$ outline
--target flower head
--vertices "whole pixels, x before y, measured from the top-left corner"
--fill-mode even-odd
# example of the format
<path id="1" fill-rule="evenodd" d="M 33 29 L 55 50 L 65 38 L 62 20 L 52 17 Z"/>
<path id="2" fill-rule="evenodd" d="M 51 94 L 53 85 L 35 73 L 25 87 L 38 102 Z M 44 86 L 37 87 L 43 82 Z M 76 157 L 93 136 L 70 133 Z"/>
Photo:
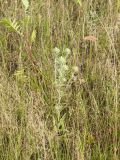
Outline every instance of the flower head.
<path id="1" fill-rule="evenodd" d="M 67 49 L 66 47 L 65 52 L 68 56 L 71 52 L 72 51 L 68 48 Z"/>
<path id="2" fill-rule="evenodd" d="M 58 55 L 60 53 L 60 49 L 56 47 L 53 49 L 53 53 L 57 54 Z"/>
<path id="3" fill-rule="evenodd" d="M 79 70 L 78 66 L 74 66 L 73 69 L 74 72 L 77 73 L 79 72 Z"/>
<path id="4" fill-rule="evenodd" d="M 62 56 L 59 58 L 60 63 L 65 64 L 66 62 L 65 58 Z"/>

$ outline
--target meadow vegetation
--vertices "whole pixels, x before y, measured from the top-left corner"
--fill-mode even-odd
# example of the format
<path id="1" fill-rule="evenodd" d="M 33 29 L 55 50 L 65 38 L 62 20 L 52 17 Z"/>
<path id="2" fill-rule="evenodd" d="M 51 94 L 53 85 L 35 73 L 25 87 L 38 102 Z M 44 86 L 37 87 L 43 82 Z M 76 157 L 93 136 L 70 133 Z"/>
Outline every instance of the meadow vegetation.
<path id="1" fill-rule="evenodd" d="M 120 0 L 0 0 L 0 160 L 120 160 L 120 80 Z"/>

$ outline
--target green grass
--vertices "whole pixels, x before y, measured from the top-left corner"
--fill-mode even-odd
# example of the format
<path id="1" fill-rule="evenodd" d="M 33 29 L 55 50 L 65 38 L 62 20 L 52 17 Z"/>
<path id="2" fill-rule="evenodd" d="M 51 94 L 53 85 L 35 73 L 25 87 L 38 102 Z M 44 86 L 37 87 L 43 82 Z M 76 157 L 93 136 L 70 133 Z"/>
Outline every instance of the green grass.
<path id="1" fill-rule="evenodd" d="M 103 0 L 78 0 L 31 0 L 27 4 L 28 0 L 1 0 L 0 3 L 0 160 L 119 160 L 120 158 L 120 105 L 120 27 L 120 0 L 111 0 L 107 1 Z M 71 53 L 66 59 L 66 48 L 70 49 Z M 59 55 L 54 51 L 56 46 L 60 51 Z"/>

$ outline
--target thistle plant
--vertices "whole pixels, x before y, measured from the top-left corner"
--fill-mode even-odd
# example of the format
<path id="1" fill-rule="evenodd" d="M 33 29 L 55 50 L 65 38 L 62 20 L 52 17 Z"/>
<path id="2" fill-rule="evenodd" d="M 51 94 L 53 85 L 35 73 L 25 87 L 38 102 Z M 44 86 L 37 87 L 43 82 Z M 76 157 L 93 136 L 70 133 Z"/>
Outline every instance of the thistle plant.
<path id="1" fill-rule="evenodd" d="M 55 61 L 54 65 L 55 73 L 54 72 L 55 78 L 55 85 L 57 93 L 56 103 L 55 108 L 57 116 L 57 123 L 59 127 L 60 125 L 64 126 L 64 115 L 62 118 L 60 114 L 64 107 L 65 106 L 63 106 L 61 101 L 65 94 L 65 91 L 64 91 L 67 81 L 67 75 L 69 68 L 70 67 L 66 64 L 67 62 L 68 57 L 71 52 L 70 49 L 66 48 L 64 52 L 66 54 L 63 56 L 61 56 L 60 50 L 58 48 L 54 48 L 53 52 L 54 52 L 55 57 Z"/>

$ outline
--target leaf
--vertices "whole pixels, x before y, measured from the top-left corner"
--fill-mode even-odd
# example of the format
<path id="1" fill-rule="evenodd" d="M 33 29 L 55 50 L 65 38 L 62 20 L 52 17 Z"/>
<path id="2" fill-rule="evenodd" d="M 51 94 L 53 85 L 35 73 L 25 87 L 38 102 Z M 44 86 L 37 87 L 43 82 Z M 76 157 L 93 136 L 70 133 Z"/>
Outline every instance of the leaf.
<path id="1" fill-rule="evenodd" d="M 14 76 L 15 76 L 17 80 L 23 82 L 21 81 L 25 82 L 27 79 L 27 77 L 24 72 L 24 69 L 21 68 L 21 69 L 16 70 L 14 74 Z"/>
<path id="2" fill-rule="evenodd" d="M 81 7 L 82 5 L 82 4 L 81 0 L 77 0 L 77 2 Z"/>
<path id="3" fill-rule="evenodd" d="M 33 30 L 31 36 L 31 43 L 34 43 L 36 38 L 36 30 Z"/>
<path id="4" fill-rule="evenodd" d="M 61 118 L 60 117 L 59 124 L 58 125 L 63 127 L 61 128 L 64 128 L 64 124 L 66 116 L 66 112 Z"/>
<path id="5" fill-rule="evenodd" d="M 0 24 L 7 28 L 11 31 L 13 31 L 19 34 L 20 35 L 22 35 L 21 28 L 22 27 L 18 24 L 19 23 L 14 20 L 12 22 L 10 19 L 4 18 L 0 21 Z"/>
<path id="6" fill-rule="evenodd" d="M 28 27 L 30 25 L 31 21 L 30 20 L 30 16 L 25 16 L 22 20 L 22 24 L 24 27 Z"/>
<path id="7" fill-rule="evenodd" d="M 25 8 L 25 10 L 27 10 L 29 6 L 29 1 L 27 0 L 22 0 L 22 2 Z"/>

